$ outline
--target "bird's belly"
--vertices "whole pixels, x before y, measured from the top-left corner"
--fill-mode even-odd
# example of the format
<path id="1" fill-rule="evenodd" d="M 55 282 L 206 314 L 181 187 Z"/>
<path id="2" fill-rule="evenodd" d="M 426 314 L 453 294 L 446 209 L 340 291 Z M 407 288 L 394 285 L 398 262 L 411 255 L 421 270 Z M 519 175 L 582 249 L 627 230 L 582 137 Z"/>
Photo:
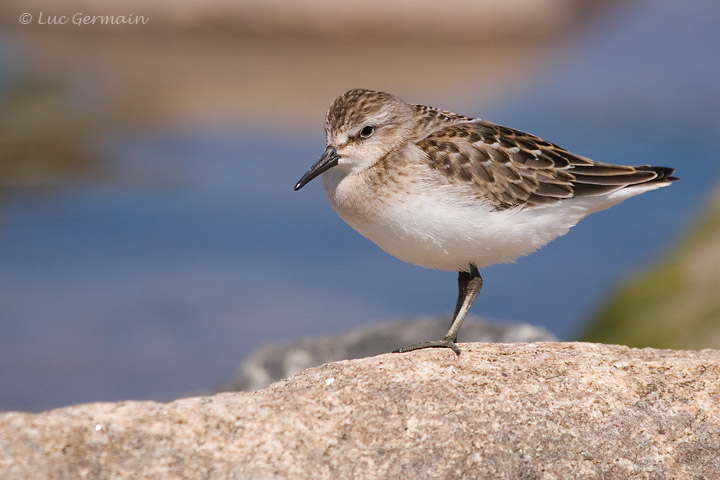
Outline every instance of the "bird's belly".
<path id="1" fill-rule="evenodd" d="M 535 214 L 523 209 L 495 210 L 474 198 L 465 198 L 451 195 L 405 192 L 374 199 L 372 207 L 357 208 L 359 203 L 345 199 L 341 191 L 330 189 L 327 193 L 332 205 L 343 220 L 387 252 L 404 261 L 429 268 L 445 270 L 468 270 L 471 263 L 480 268 L 498 263 L 512 262 L 519 257 L 533 252 L 568 230 L 581 216 L 575 214 L 563 221 L 562 216 Z"/>

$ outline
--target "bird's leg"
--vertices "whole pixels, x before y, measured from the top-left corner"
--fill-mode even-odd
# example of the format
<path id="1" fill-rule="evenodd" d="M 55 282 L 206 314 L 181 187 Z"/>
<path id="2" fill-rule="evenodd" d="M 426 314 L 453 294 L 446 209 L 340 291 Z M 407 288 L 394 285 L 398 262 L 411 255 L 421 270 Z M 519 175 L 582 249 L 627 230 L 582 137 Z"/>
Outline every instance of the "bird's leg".
<path id="1" fill-rule="evenodd" d="M 482 279 L 476 266 L 471 264 L 469 272 L 460 271 L 458 277 L 458 297 L 452 323 L 448 331 L 442 340 L 424 342 L 395 350 L 396 353 L 402 353 L 425 348 L 440 347 L 450 348 L 458 355 L 460 355 L 460 350 L 456 344 L 458 332 L 469 310 L 480 291 L 482 286 Z"/>
<path id="2" fill-rule="evenodd" d="M 450 327 L 444 338 L 453 340 L 451 341 L 456 343 L 459 330 L 467 314 L 479 293 L 482 287 L 483 281 L 476 266 L 471 264 L 470 267 L 470 272 L 459 272 L 458 282 L 459 292 L 453 319 Z"/>

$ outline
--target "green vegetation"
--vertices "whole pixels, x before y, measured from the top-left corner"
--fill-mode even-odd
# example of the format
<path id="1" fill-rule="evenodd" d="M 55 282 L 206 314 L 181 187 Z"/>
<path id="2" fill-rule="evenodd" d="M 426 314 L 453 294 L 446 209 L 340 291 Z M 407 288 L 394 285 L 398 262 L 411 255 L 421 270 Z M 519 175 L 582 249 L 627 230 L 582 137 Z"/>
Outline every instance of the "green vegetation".
<path id="1" fill-rule="evenodd" d="M 654 267 L 630 280 L 617 291 L 591 324 L 583 339 L 588 341 L 623 344 L 636 347 L 677 348 L 720 348 L 720 195 L 716 195 L 711 207 L 687 236 L 676 250 Z"/>
<path id="2" fill-rule="evenodd" d="M 52 184 L 64 178 L 91 175 L 98 167 L 98 161 L 93 151 L 92 140 L 95 133 L 90 119 L 86 118 L 67 101 L 67 93 L 58 82 L 36 75 L 26 75 L 18 78 L 0 92 L 0 189 L 0 193 L 6 188 Z"/>

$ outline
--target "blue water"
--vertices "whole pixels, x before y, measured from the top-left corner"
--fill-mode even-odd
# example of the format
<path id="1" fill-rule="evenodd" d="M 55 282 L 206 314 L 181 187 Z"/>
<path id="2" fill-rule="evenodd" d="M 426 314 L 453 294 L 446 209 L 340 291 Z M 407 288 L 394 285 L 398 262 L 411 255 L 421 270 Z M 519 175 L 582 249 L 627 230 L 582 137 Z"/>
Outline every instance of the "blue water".
<path id="1" fill-rule="evenodd" d="M 393 259 L 344 224 L 330 208 L 318 181 L 295 193 L 291 186 L 325 148 L 320 118 L 316 135 L 284 132 L 280 138 L 221 125 L 162 131 L 114 133 L 100 144 L 110 180 L 76 182 L 57 189 L 17 193 L 1 199 L 0 222 L 0 409 L 41 409 L 78 402 L 132 398 L 167 399 L 217 386 L 232 377 L 243 358 L 262 343 L 310 335 L 325 335 L 392 318 L 451 312 L 456 294 L 455 273 L 425 270 Z M 485 286 L 472 312 L 502 320 L 540 323 L 564 339 L 574 339 L 585 321 L 617 282 L 665 254 L 691 223 L 720 177 L 720 160 L 715 143 L 720 137 L 720 27 L 720 8 L 713 0 L 638 2 L 617 18 L 605 19 L 575 39 L 548 69 L 539 70 L 522 90 L 485 106 L 468 101 L 464 112 L 529 131 L 598 161 L 675 166 L 683 181 L 592 216 L 539 253 L 514 263 L 484 270 Z"/>

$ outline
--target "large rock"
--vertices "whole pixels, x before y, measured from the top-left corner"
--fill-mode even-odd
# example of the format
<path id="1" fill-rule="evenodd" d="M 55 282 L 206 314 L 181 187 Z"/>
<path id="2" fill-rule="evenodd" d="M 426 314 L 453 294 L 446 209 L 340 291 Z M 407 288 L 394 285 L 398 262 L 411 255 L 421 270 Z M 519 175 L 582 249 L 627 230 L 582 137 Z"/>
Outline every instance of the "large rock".
<path id="1" fill-rule="evenodd" d="M 461 357 L 443 348 L 339 362 L 314 368 L 254 393 L 226 393 L 163 404 L 152 402 L 101 403 L 75 406 L 37 414 L 9 412 L 0 415 L 0 479 L 151 478 L 155 479 L 388 478 L 510 478 L 514 479 L 587 478 L 720 479 L 720 351 L 639 350 L 596 344 L 537 343 L 533 344 L 463 344 Z"/>

